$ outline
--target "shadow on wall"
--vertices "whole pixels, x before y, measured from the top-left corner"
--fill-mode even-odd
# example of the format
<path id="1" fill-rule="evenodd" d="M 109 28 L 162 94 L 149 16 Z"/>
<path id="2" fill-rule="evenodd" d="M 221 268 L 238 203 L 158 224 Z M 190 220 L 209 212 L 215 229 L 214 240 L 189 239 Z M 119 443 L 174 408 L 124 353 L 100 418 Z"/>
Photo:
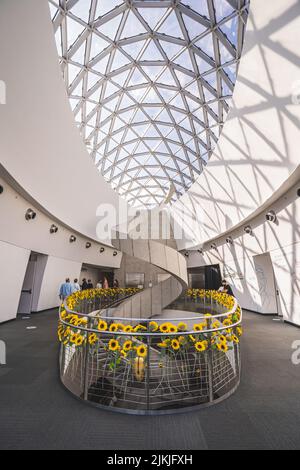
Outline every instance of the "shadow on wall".
<path id="1" fill-rule="evenodd" d="M 250 5 L 250 20 L 251 27 L 247 32 L 240 72 L 238 76 L 233 105 L 228 117 L 217 148 L 203 173 L 189 191 L 174 207 L 174 214 L 180 218 L 181 211 L 186 214 L 186 221 L 189 228 L 196 220 L 201 227 L 193 237 L 190 231 L 187 238 L 191 238 L 190 246 L 198 245 L 203 240 L 214 238 L 248 216 L 264 203 L 281 185 L 298 165 L 297 148 L 297 136 L 300 131 L 300 79 L 295 81 L 296 71 L 300 63 L 300 54 L 288 49 L 289 45 L 296 50 L 295 46 L 300 40 L 300 33 L 297 27 L 300 15 L 300 0 L 286 0 L 286 9 L 280 14 L 282 6 L 277 0 L 274 4 L 274 12 L 270 10 L 270 17 L 275 17 L 263 27 L 257 26 L 258 19 L 251 10 L 251 5 L 255 11 L 259 13 L 259 5 L 264 3 L 253 0 Z"/>

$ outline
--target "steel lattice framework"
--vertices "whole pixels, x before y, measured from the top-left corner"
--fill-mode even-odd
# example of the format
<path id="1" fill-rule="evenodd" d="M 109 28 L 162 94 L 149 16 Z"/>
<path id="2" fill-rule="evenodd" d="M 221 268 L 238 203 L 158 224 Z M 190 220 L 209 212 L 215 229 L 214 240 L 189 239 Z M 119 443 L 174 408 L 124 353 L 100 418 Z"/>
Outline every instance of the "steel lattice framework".
<path id="1" fill-rule="evenodd" d="M 73 112 L 88 149 L 97 166 L 108 182 L 134 206 L 150 207 L 163 203 L 170 189 L 170 185 L 175 188 L 174 199 L 186 191 L 202 171 L 213 151 L 227 116 L 236 78 L 238 64 L 241 56 L 246 22 L 250 0 L 51 0 L 49 1 L 61 64 Z"/>

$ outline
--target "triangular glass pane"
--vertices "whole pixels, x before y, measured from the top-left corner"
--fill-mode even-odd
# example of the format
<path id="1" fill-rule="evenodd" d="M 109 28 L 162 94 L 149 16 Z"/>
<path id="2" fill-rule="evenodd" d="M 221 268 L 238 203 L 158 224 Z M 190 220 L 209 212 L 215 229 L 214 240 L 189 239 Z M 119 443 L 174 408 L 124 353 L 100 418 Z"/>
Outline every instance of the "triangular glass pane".
<path id="1" fill-rule="evenodd" d="M 187 84 L 191 82 L 192 78 L 191 76 L 187 75 L 187 74 L 180 71 L 176 70 L 176 74 L 182 88 L 185 88 Z"/>
<path id="2" fill-rule="evenodd" d="M 122 109 L 127 108 L 135 104 L 133 100 L 126 94 L 124 93 L 120 103 L 119 109 Z M 131 113 L 133 112 L 131 111 L 130 111 Z M 123 117 L 123 114 L 122 115 Z"/>
<path id="3" fill-rule="evenodd" d="M 96 13 L 96 18 L 100 17 L 104 15 L 113 9 L 117 6 L 121 5 L 123 3 L 122 0 L 98 0 L 97 8 Z"/>
<path id="4" fill-rule="evenodd" d="M 148 32 L 139 20 L 132 11 L 130 11 L 128 16 L 123 30 L 121 34 L 120 39 L 127 38 L 139 35 L 140 34 L 144 34 Z"/>
<path id="5" fill-rule="evenodd" d="M 182 0 L 182 3 L 188 6 L 192 9 L 199 14 L 208 18 L 210 17 L 207 4 L 207 0 Z"/>
<path id="6" fill-rule="evenodd" d="M 68 46 L 68 50 L 72 46 L 85 29 L 85 27 L 83 26 L 78 22 L 69 17 L 67 17 L 67 28 Z"/>
<path id="7" fill-rule="evenodd" d="M 138 11 L 153 31 L 155 28 L 161 20 L 166 12 L 166 8 L 162 8 L 156 7 L 158 8 L 139 8 Z"/>
<path id="8" fill-rule="evenodd" d="M 167 41 L 160 41 L 160 43 L 166 54 L 169 60 L 173 59 L 177 54 L 183 50 L 183 46 Z"/>
<path id="9" fill-rule="evenodd" d="M 128 54 L 135 60 L 137 59 L 146 43 L 146 41 L 142 40 L 144 41 L 138 41 L 130 44 L 126 44 L 122 46 L 122 49 Z"/>
<path id="10" fill-rule="evenodd" d="M 207 28 L 203 25 L 197 21 L 186 15 L 183 15 L 184 22 L 189 36 L 191 40 L 193 40 L 197 37 L 201 35 L 203 32 L 207 30 Z"/>
<path id="11" fill-rule="evenodd" d="M 108 63 L 110 56 L 110 54 L 107 54 L 104 58 L 97 62 L 92 68 L 92 69 L 101 73 L 101 74 L 105 75 Z"/>
<path id="12" fill-rule="evenodd" d="M 174 106 L 178 108 L 183 109 L 185 110 L 186 108 L 185 104 L 181 95 L 182 94 L 178 94 L 170 103 L 170 105 Z"/>
<path id="13" fill-rule="evenodd" d="M 165 72 L 159 77 L 158 82 L 164 84 L 172 86 L 177 87 L 176 81 L 175 80 L 170 70 L 170 68 L 166 68 Z"/>
<path id="14" fill-rule="evenodd" d="M 162 70 L 163 72 L 163 67 L 161 66 L 154 66 L 146 65 L 148 66 L 143 66 L 142 68 L 147 75 L 149 77 L 150 81 L 155 81 L 156 77 L 161 74 Z"/>
<path id="15" fill-rule="evenodd" d="M 197 48 L 198 47 L 209 56 L 209 57 L 214 58 L 214 46 L 212 34 L 206 34 L 201 40 L 196 43 Z"/>
<path id="16" fill-rule="evenodd" d="M 72 14 L 73 14 L 87 23 L 89 22 L 90 8 L 91 4 L 91 0 L 79 0 L 72 8 L 71 10 Z"/>
<path id="17" fill-rule="evenodd" d="M 182 39 L 185 39 L 181 28 L 176 15 L 174 9 L 171 13 L 160 27 L 159 26 L 158 32 L 164 34 Z"/>
<path id="18" fill-rule="evenodd" d="M 238 32 L 239 18 L 240 17 L 236 16 L 235 17 L 220 26 L 220 28 L 222 31 L 227 37 L 231 43 L 235 46 L 237 46 L 238 38 Z"/>
<path id="19" fill-rule="evenodd" d="M 68 73 L 69 85 L 71 85 L 80 72 L 81 70 L 82 69 L 71 64 L 69 64 L 68 67 Z"/>
<path id="20" fill-rule="evenodd" d="M 212 66 L 205 60 L 201 57 L 196 54 L 194 54 L 198 67 L 199 73 L 202 74 L 212 69 Z"/>
<path id="21" fill-rule="evenodd" d="M 130 80 L 128 84 L 128 86 L 133 86 L 145 83 L 149 82 L 148 81 L 140 71 L 138 68 L 135 68 Z"/>
<path id="22" fill-rule="evenodd" d="M 76 62 L 82 65 L 84 65 L 85 60 L 85 56 L 86 44 L 85 41 L 80 47 L 75 53 L 75 54 L 70 57 L 74 63 L 75 62 Z"/>
<path id="23" fill-rule="evenodd" d="M 221 59 L 221 63 L 224 64 L 231 61 L 235 58 L 223 44 L 219 41 L 219 46 Z"/>
<path id="24" fill-rule="evenodd" d="M 106 85 L 106 91 L 105 89 L 104 99 L 105 99 L 110 96 L 119 91 L 119 88 L 113 84 L 109 81 L 108 81 Z"/>
<path id="25" fill-rule="evenodd" d="M 126 65 L 130 64 L 131 61 L 123 54 L 118 50 L 115 53 L 113 62 L 112 67 L 112 71 L 114 71 L 121 68 Z"/>
<path id="26" fill-rule="evenodd" d="M 88 80 L 87 89 L 89 90 L 94 87 L 95 84 L 102 78 L 90 72 L 88 74 Z"/>
<path id="27" fill-rule="evenodd" d="M 158 48 L 153 40 L 151 40 L 141 58 L 142 61 L 159 61 L 163 60 L 163 57 L 160 52 Z"/>
<path id="28" fill-rule="evenodd" d="M 110 44 L 98 35 L 97 34 L 93 34 L 92 36 L 91 47 L 91 53 L 90 55 L 91 59 L 95 57 L 105 50 L 109 45 Z"/>
<path id="29" fill-rule="evenodd" d="M 233 7 L 225 0 L 214 0 L 215 6 L 216 18 L 218 22 L 230 15 L 235 11 Z"/>
<path id="30" fill-rule="evenodd" d="M 188 50 L 185 50 L 179 57 L 175 59 L 175 63 L 191 71 L 194 71 L 194 68 L 192 63 L 190 54 Z"/>
<path id="31" fill-rule="evenodd" d="M 122 17 L 123 16 L 119 15 L 118 16 L 107 22 L 98 27 L 99 33 L 103 34 L 113 40 L 114 40 L 118 31 L 121 21 Z"/>

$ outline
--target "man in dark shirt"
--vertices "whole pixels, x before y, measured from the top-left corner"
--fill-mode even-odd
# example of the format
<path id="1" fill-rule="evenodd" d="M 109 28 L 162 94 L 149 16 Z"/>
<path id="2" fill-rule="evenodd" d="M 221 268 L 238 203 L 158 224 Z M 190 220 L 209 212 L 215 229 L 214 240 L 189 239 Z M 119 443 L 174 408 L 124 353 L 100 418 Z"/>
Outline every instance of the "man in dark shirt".
<path id="1" fill-rule="evenodd" d="M 223 280 L 222 283 L 221 287 L 219 288 L 219 292 L 222 292 L 232 296 L 234 296 L 231 286 L 228 284 L 226 280 Z"/>

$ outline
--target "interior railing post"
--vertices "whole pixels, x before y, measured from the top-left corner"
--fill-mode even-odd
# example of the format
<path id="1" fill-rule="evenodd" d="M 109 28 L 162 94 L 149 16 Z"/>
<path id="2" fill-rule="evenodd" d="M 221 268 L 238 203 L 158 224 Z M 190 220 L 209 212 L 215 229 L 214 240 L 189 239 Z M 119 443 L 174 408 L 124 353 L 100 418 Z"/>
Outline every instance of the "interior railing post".
<path id="1" fill-rule="evenodd" d="M 90 350 L 89 335 L 89 330 L 91 326 L 91 318 L 88 318 L 87 328 L 86 337 L 85 357 L 85 361 L 84 378 L 84 400 L 86 401 L 88 400 L 89 380 L 89 354 Z"/>
<path id="2" fill-rule="evenodd" d="M 147 406 L 147 410 L 150 410 L 150 372 L 151 360 L 150 353 L 151 355 L 150 349 L 151 343 L 150 336 L 147 336 L 147 362 L 146 381 L 146 392 Z"/>

